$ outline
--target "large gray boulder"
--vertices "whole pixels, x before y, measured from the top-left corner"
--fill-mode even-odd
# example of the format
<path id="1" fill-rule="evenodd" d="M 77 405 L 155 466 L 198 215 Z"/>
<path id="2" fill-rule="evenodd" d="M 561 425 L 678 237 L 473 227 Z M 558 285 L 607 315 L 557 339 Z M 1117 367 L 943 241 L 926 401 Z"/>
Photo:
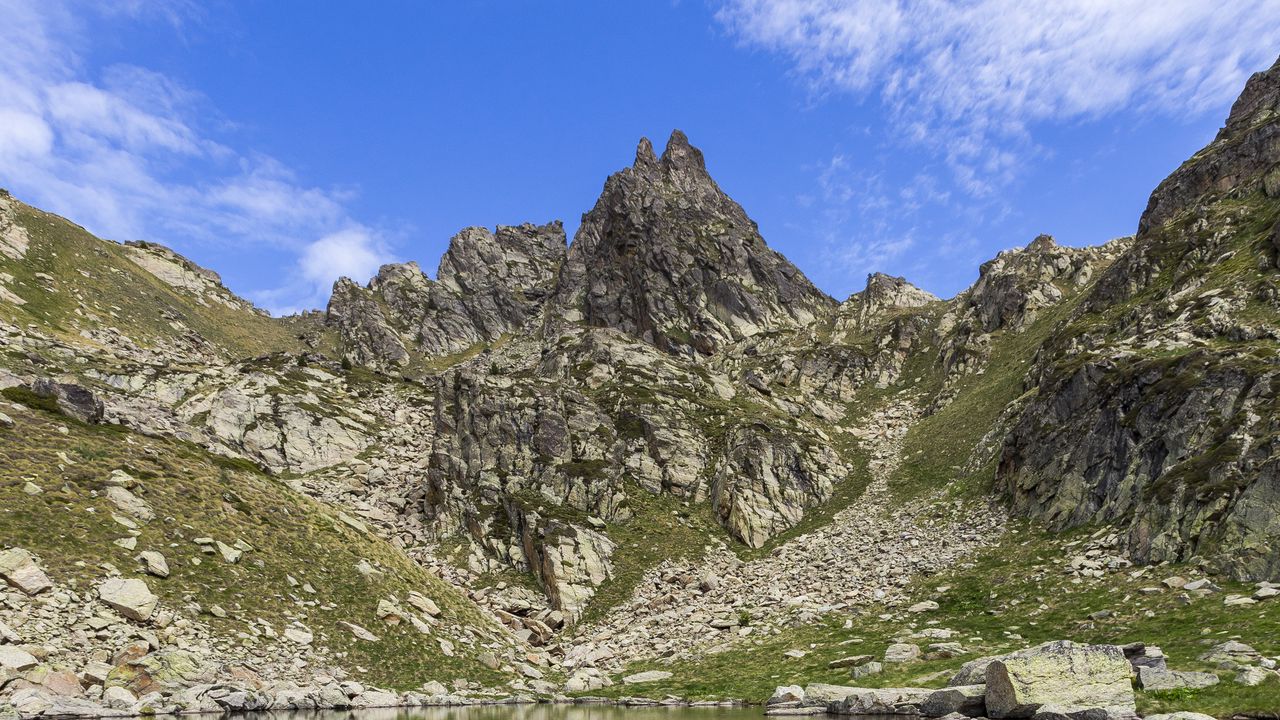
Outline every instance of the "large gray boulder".
<path id="1" fill-rule="evenodd" d="M 866 688 L 818 683 L 806 685 L 803 691 L 803 698 L 802 703 L 807 706 L 825 706 L 831 703 L 838 702 L 851 694 L 864 690 Z"/>
<path id="2" fill-rule="evenodd" d="M 53 587 L 53 583 L 38 565 L 31 553 L 21 548 L 11 548 L 0 552 L 0 575 L 7 583 L 28 595 L 34 595 L 45 591 Z"/>
<path id="3" fill-rule="evenodd" d="M 931 693 L 920 706 L 920 713 L 928 717 L 942 717 L 956 712 L 969 717 L 983 717 L 986 712 L 985 698 L 986 694 L 986 684 L 974 684 L 948 687 Z"/>
<path id="4" fill-rule="evenodd" d="M 858 689 L 839 700 L 828 704 L 827 710 L 829 714 L 846 715 L 919 715 L 921 706 L 935 691 L 927 688 L 879 688 L 877 689 Z"/>
<path id="5" fill-rule="evenodd" d="M 152 594 L 144 581 L 137 579 L 109 578 L 101 583 L 98 588 L 99 599 L 125 617 L 137 621 L 147 621 L 151 617 L 159 598 Z"/>
<path id="6" fill-rule="evenodd" d="M 46 379 L 38 379 L 32 385 L 31 390 L 37 396 L 53 399 L 61 413 L 85 423 L 92 424 L 100 423 L 104 415 L 104 403 L 90 390 L 77 384 L 60 383 Z"/>
<path id="7" fill-rule="evenodd" d="M 1131 668 L 1120 647 L 1111 645 L 1080 645 L 1067 641 L 1054 641 L 991 661 L 986 670 L 986 709 L 991 718 L 1031 718 L 1043 707 L 1066 713 L 1087 710 L 1101 710 L 1122 714 L 1134 714 L 1136 706 L 1131 681 Z"/>
<path id="8" fill-rule="evenodd" d="M 1219 680 L 1218 676 L 1212 673 L 1201 672 L 1179 671 L 1150 667 L 1138 667 L 1138 683 L 1140 688 L 1145 691 L 1165 691 L 1181 689 L 1200 689 L 1218 684 Z"/>
<path id="9" fill-rule="evenodd" d="M 987 667 L 1001 656 L 985 656 L 964 663 L 959 670 L 948 682 L 948 687 L 985 684 L 985 676 Z"/>

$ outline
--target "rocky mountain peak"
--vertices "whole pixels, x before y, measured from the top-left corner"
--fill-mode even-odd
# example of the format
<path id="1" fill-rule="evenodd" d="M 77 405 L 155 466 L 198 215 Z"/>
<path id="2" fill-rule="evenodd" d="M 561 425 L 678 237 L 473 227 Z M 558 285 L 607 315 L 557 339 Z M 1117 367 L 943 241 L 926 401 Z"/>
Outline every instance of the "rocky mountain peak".
<path id="1" fill-rule="evenodd" d="M 941 300 L 932 294 L 911 284 L 904 278 L 877 272 L 868 275 L 864 290 L 854 293 L 837 310 L 835 329 L 839 331 L 846 332 L 870 327 L 890 312 L 898 309 L 922 307 Z"/>
<path id="2" fill-rule="evenodd" d="M 1234 103 L 1224 126 L 1218 134 L 1218 140 L 1236 135 L 1254 125 L 1272 119 L 1280 110 L 1280 59 L 1267 70 L 1253 74 L 1246 84 L 1241 94 Z"/>
<path id="3" fill-rule="evenodd" d="M 1234 104 L 1224 126 L 1212 142 L 1177 169 L 1156 188 L 1139 223 L 1139 236 L 1159 227 L 1204 199 L 1243 193 L 1261 185 L 1270 197 L 1280 196 L 1280 135 L 1280 124 L 1277 119 L 1280 108 L 1280 60 L 1269 69 L 1253 75 Z"/>
<path id="4" fill-rule="evenodd" d="M 860 293 L 856 294 L 864 303 L 877 305 L 883 307 L 919 307 L 940 300 L 936 296 L 915 286 L 902 277 L 898 277 L 876 272 L 868 275 L 865 289 Z"/>
<path id="5" fill-rule="evenodd" d="M 338 329 L 347 357 L 358 364 L 378 368 L 406 365 L 411 359 L 411 349 L 425 356 L 449 355 L 514 331 L 539 314 L 546 298 L 552 293 L 557 271 L 567 251 L 562 223 L 557 221 L 542 225 L 498 226 L 494 231 L 480 227 L 466 228 L 453 237 L 438 267 L 436 281 L 428 277 L 415 262 L 384 265 L 365 289 L 345 279 L 336 284 L 328 309 L 328 323 Z"/>
<path id="6" fill-rule="evenodd" d="M 661 158 L 661 164 L 668 173 L 694 173 L 707 174 L 704 156 L 699 149 L 691 145 L 685 133 L 678 129 L 674 129 L 670 136 Z"/>
<path id="7" fill-rule="evenodd" d="M 744 210 L 718 187 L 707 171 L 703 154 L 678 130 L 673 132 L 661 157 L 655 159 L 651 144 L 642 138 L 637 149 L 635 164 L 610 176 L 594 208 L 585 215 L 560 276 L 555 305 L 557 319 L 622 330 L 670 352 L 712 354 L 725 345 L 769 329 L 805 324 L 829 311 L 835 304 L 786 259 L 769 248 Z"/>
<path id="8" fill-rule="evenodd" d="M 638 144 L 634 164 L 635 167 L 646 167 L 657 166 L 659 161 L 651 142 L 647 137 L 642 137 Z"/>
<path id="9" fill-rule="evenodd" d="M 1059 303 L 1066 297 L 1089 284 L 1099 271 L 1109 265 L 1128 245 L 1127 240 L 1089 248 L 1075 248 L 1058 245 L 1051 236 L 1041 234 L 1024 247 L 1003 251 L 980 267 L 979 278 L 972 286 L 956 297 L 939 325 L 939 335 L 950 335 L 949 348 L 943 353 L 948 357 L 972 358 L 982 354 L 983 336 L 1001 330 L 1021 330 L 1036 320 L 1042 311 Z"/>

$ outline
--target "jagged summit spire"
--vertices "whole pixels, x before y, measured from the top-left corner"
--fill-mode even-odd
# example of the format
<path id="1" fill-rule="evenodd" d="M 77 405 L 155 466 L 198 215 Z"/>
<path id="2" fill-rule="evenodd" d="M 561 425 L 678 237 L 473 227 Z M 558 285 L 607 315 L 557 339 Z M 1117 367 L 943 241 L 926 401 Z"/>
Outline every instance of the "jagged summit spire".
<path id="1" fill-rule="evenodd" d="M 745 211 L 721 190 L 707 172 L 702 152 L 692 146 L 684 132 L 674 129 L 661 156 L 655 158 L 650 140 L 642 138 L 637 145 L 635 165 L 610 175 L 593 209 L 584 216 L 558 280 L 553 318 L 624 331 L 675 354 L 713 354 L 727 345 L 762 332 L 805 324 L 831 311 L 836 303 L 814 286 L 799 269 L 768 247 Z"/>
<path id="2" fill-rule="evenodd" d="M 1241 93 L 1233 104 L 1224 126 L 1220 131 L 1217 139 L 1221 140 L 1232 136 L 1271 116 L 1280 111 L 1280 58 L 1269 69 L 1255 73 L 1250 77 Z"/>
<path id="3" fill-rule="evenodd" d="M 640 170 L 662 170 L 667 175 L 682 173 L 691 173 L 701 176 L 707 175 L 704 156 L 699 149 L 691 145 L 686 134 L 678 129 L 674 129 L 671 134 L 660 158 L 656 155 L 652 142 L 646 137 L 641 137 L 637 146 L 633 167 Z"/>
<path id="4" fill-rule="evenodd" d="M 674 129 L 669 138 L 661 159 L 663 166 L 670 171 L 686 169 L 706 172 L 704 156 L 699 149 L 691 145 L 685 133 L 678 129 Z"/>
<path id="5" fill-rule="evenodd" d="M 1058 246 L 1055 240 L 1050 234 L 1040 234 L 1027 245 L 1027 250 L 1032 251 L 1048 251 Z"/>
<path id="6" fill-rule="evenodd" d="M 634 165 L 638 167 L 643 166 L 652 166 L 657 165 L 658 160 L 651 142 L 647 137 L 641 137 L 636 150 Z"/>

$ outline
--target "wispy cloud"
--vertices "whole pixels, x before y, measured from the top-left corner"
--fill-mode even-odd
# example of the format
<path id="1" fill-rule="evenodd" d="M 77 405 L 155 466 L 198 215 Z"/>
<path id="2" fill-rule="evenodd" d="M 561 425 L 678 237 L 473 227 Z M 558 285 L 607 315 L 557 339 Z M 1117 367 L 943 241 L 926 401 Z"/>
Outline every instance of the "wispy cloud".
<path id="1" fill-rule="evenodd" d="M 272 157 L 229 146 L 210 129 L 208 118 L 225 125 L 203 95 L 147 68 L 118 65 L 90 72 L 78 51 L 91 42 L 91 25 L 98 20 L 161 22 L 179 33 L 199 10 L 183 2 L 126 2 L 84 5 L 48 0 L 0 0 L 0 153 L 0 180 L 32 202 L 73 219 L 100 235 L 118 239 L 146 239 L 180 246 L 200 242 L 281 248 L 296 255 L 296 265 L 279 287 L 249 293 L 276 312 L 322 306 L 330 283 L 341 273 L 364 279 L 390 255 L 379 233 L 354 219 L 347 208 L 350 190 L 311 186 Z"/>
<path id="2" fill-rule="evenodd" d="M 1058 151 L 1047 131 L 1120 118 L 1194 118 L 1224 111 L 1251 72 L 1268 67 L 1280 50 L 1280 0 L 1165 0 L 764 0 L 719 0 L 716 19 L 742 45 L 779 55 L 819 104 L 837 94 L 854 97 L 881 121 L 865 136 L 834 139 L 831 159 L 810 168 L 815 188 L 796 197 L 808 225 L 795 230 L 815 239 L 828 285 L 857 290 L 863 273 L 878 270 L 899 273 L 945 294 L 998 243 L 1011 241 L 1000 230 L 1016 214 L 1010 203 L 1019 182 Z M 841 149 L 853 141 L 859 152 Z"/>
<path id="3" fill-rule="evenodd" d="M 1050 3 L 1007 0 L 726 0 L 716 16 L 743 43 L 783 54 L 815 90 L 850 92 L 879 98 L 890 110 L 903 139 L 930 146 L 947 161 L 960 188 L 975 196 L 987 195 L 1015 178 L 1024 155 L 1034 148 L 1036 124 L 1072 122 L 1129 110 L 1173 114 L 1199 113 L 1230 101 L 1250 72 L 1272 62 L 1280 45 L 1280 0 L 1236 0 L 1224 3 L 1201 0 L 1058 0 Z"/>

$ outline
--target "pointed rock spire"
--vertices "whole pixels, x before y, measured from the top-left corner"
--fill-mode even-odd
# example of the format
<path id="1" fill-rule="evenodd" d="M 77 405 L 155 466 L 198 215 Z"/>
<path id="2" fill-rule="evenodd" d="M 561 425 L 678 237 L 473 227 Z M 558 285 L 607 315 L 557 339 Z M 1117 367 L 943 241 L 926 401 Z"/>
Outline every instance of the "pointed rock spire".
<path id="1" fill-rule="evenodd" d="M 691 145 L 685 133 L 678 129 L 674 129 L 671 133 L 661 159 L 662 164 L 668 171 L 691 170 L 705 174 L 706 170 L 704 157 L 700 150 Z"/>
<path id="2" fill-rule="evenodd" d="M 641 137 L 636 150 L 634 165 L 636 168 L 656 166 L 659 162 L 654 150 L 653 145 L 647 137 Z"/>
<path id="3" fill-rule="evenodd" d="M 690 144 L 683 131 L 675 130 L 660 158 L 654 159 L 649 141 L 640 140 L 634 165 L 610 176 L 594 208 L 584 216 L 558 280 L 554 318 L 619 329 L 675 354 L 713 354 L 728 344 L 764 331 L 804 324 L 830 312 L 835 302 L 815 287 L 796 267 L 766 245 L 753 220 L 708 176 L 702 153 Z"/>

